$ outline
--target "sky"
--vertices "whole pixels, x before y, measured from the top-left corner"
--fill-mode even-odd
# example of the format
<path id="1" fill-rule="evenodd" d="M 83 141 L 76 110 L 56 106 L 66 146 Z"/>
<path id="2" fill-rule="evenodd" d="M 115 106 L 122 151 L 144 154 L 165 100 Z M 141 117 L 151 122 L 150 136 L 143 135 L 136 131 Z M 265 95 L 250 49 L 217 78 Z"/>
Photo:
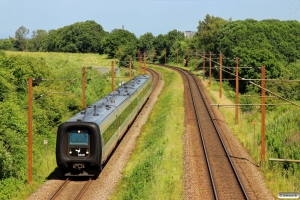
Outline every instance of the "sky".
<path id="1" fill-rule="evenodd" d="M 0 39 L 7 38 L 15 35 L 15 31 L 20 27 L 23 26 L 30 30 L 30 34 L 26 37 L 31 37 L 31 32 L 38 29 L 42 29 L 47 31 L 64 27 L 77 22 L 83 22 L 87 20 L 93 20 L 102 26 L 105 31 L 109 32 L 113 30 L 123 28 L 133 33 L 138 37 L 150 31 L 155 36 L 161 34 L 165 34 L 175 29 L 178 31 L 196 31 L 199 21 L 203 21 L 207 14 L 222 18 L 226 20 L 232 18 L 232 20 L 243 20 L 249 18 L 257 20 L 269 19 L 290 20 L 295 20 L 300 21 L 300 0 L 104 0 L 4 0 L 0 0 Z"/>

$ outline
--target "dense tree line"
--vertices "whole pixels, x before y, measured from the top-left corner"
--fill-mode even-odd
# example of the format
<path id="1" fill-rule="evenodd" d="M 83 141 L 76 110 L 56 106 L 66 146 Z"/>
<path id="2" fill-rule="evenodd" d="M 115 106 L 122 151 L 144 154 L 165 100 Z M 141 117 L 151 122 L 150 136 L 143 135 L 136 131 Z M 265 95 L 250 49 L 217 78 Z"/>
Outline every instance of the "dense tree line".
<path id="1" fill-rule="evenodd" d="M 156 36 L 149 32 L 142 35 L 138 38 L 128 30 L 115 29 L 108 33 L 103 30 L 102 26 L 94 21 L 79 22 L 56 30 L 47 31 L 38 29 L 32 32 L 31 38 L 28 38 L 29 30 L 22 26 L 15 32 L 15 37 L 0 40 L 0 49 L 6 50 L 29 51 L 65 52 L 78 53 L 92 53 L 107 54 L 109 58 L 117 58 L 120 66 L 128 67 L 129 63 L 130 57 L 137 60 L 140 54 L 146 53 L 148 61 L 160 63 L 166 62 L 170 63 L 181 62 L 184 58 L 186 61 L 185 66 L 190 66 L 197 67 L 195 62 L 197 50 L 199 60 L 198 65 L 201 65 L 201 55 L 203 51 L 210 52 L 215 55 L 223 54 L 226 58 L 222 63 L 226 66 L 235 66 L 235 57 L 239 57 L 239 62 L 240 66 L 254 67 L 251 69 L 240 69 L 240 76 L 246 78 L 260 78 L 260 66 L 265 65 L 267 69 L 267 78 L 297 79 L 300 75 L 299 69 L 300 48 L 300 23 L 297 21 L 290 21 L 268 20 L 257 21 L 252 19 L 234 21 L 231 19 L 227 20 L 207 14 L 204 19 L 199 21 L 196 34 L 191 38 L 185 38 L 182 32 L 175 30 L 170 31 L 166 34 L 160 34 Z M 283 95 L 299 99 L 300 98 L 298 89 L 293 90 L 285 84 L 281 84 L 280 87 L 273 84 L 269 87 L 280 91 Z M 240 92 L 252 91 L 255 92 L 259 90 L 248 84 L 240 84 Z M 225 73 L 224 78 L 234 78 L 229 73 Z M 298 83 L 292 83 L 292 88 L 297 87 Z M 280 89 L 283 87 L 290 88 L 287 90 Z M 218 76 L 218 72 L 214 74 Z"/>
<path id="2" fill-rule="evenodd" d="M 37 52 L 35 51 L 48 52 L 58 52 L 81 53 L 92 53 L 107 54 L 109 58 L 117 58 L 123 66 L 129 66 L 129 58 L 137 59 L 139 54 L 147 53 L 148 60 L 164 62 L 164 53 L 166 52 L 168 60 L 174 60 L 175 49 L 184 45 L 182 43 L 184 39 L 183 33 L 176 30 L 171 31 L 165 35 L 161 34 L 156 37 L 151 34 L 153 33 L 146 33 L 138 38 L 132 33 L 126 30 L 118 29 L 114 29 L 109 33 L 103 30 L 102 26 L 94 21 L 88 20 L 90 21 L 80 22 L 54 30 L 47 31 L 38 29 L 33 31 L 31 37 L 28 37 L 30 31 L 23 26 L 16 30 L 15 37 L 11 37 L 0 41 L 0 49 L 5 50 L 26 51 Z"/>

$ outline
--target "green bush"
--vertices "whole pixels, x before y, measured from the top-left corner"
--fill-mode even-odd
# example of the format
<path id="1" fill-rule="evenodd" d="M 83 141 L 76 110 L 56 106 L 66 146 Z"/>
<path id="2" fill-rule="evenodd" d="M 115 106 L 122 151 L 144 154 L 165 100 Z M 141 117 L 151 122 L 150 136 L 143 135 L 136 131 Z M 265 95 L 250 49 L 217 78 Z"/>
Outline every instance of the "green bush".
<path id="1" fill-rule="evenodd" d="M 79 62 L 85 63 L 87 67 L 92 57 L 98 57 L 98 55 L 93 55 L 87 54 L 86 57 L 73 54 L 42 54 L 42 56 L 37 56 L 33 53 L 24 55 L 15 55 L 10 53 L 5 56 L 0 56 L 0 112 L 2 119 L 0 122 L 0 182 L 1 186 L 0 195 L 0 199 L 5 199 L 22 198 L 27 197 L 33 188 L 27 185 L 27 168 L 28 164 L 27 160 L 28 142 L 27 144 L 28 126 L 28 78 L 33 76 L 33 132 L 33 157 L 32 176 L 36 186 L 42 183 L 56 167 L 55 156 L 55 148 L 56 130 L 58 125 L 70 117 L 81 109 L 81 66 Z M 94 77 L 91 81 L 87 83 L 87 106 L 99 99 L 110 91 L 110 83 L 95 70 L 87 70 L 87 77 Z M 44 140 L 48 140 L 47 146 L 44 145 Z"/>

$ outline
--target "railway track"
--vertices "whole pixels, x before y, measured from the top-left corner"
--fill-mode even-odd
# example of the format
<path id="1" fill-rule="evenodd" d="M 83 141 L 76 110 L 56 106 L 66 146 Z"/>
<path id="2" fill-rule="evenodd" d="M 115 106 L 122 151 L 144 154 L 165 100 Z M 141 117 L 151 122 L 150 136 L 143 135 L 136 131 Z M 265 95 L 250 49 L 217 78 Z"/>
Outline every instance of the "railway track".
<path id="1" fill-rule="evenodd" d="M 48 200 L 61 199 L 76 199 L 76 200 L 80 199 L 84 197 L 84 199 L 88 199 L 91 191 L 87 191 L 89 186 L 92 182 L 91 178 L 87 181 L 78 180 L 74 180 L 70 181 L 69 179 L 66 179 L 57 190 L 53 193 L 51 195 L 48 199 Z M 155 90 L 157 85 L 160 78 L 160 74 L 155 71 L 150 69 L 147 69 L 151 75 L 152 76 L 153 84 L 153 90 Z M 105 165 L 109 163 L 111 157 L 110 157 Z M 124 139 L 122 137 L 121 141 Z M 125 133 L 124 137 L 127 134 Z M 89 190 L 93 190 L 92 188 Z M 150 97 L 151 99 L 151 94 Z"/>
<path id="2" fill-rule="evenodd" d="M 206 101 L 196 76 L 192 74 L 187 71 L 177 67 L 165 66 L 173 69 L 179 72 L 187 83 L 190 93 L 190 102 L 193 107 L 195 117 L 195 124 L 197 127 L 200 135 L 201 141 L 201 145 L 203 149 L 205 157 L 206 167 L 208 171 L 208 176 L 210 176 L 205 179 L 210 181 L 211 188 L 209 192 L 214 199 L 249 199 L 247 195 L 243 185 L 235 168 L 217 127 L 214 120 L 208 104 Z"/>
<path id="3" fill-rule="evenodd" d="M 149 71 L 151 73 L 153 84 L 153 91 L 155 89 L 158 83 L 159 79 L 160 78 L 159 73 L 154 70 L 148 68 L 147 71 Z M 151 95 L 153 92 L 152 90 L 152 92 Z"/>
<path id="4" fill-rule="evenodd" d="M 72 199 L 77 200 L 81 199 L 91 183 L 92 183 L 92 179 L 90 178 L 89 180 L 85 181 L 71 181 L 68 179 L 66 179 L 64 183 L 53 193 L 49 199 L 49 200 L 60 199 Z M 77 192 L 78 191 L 80 192 Z"/>

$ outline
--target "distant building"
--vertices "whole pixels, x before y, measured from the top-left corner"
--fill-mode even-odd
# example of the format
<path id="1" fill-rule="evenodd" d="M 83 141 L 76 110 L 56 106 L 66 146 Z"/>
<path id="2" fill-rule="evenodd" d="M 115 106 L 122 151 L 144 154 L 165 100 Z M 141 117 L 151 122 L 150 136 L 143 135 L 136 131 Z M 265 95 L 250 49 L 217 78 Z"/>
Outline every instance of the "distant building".
<path id="1" fill-rule="evenodd" d="M 183 31 L 185 39 L 186 38 L 192 38 L 196 32 L 194 31 Z"/>

